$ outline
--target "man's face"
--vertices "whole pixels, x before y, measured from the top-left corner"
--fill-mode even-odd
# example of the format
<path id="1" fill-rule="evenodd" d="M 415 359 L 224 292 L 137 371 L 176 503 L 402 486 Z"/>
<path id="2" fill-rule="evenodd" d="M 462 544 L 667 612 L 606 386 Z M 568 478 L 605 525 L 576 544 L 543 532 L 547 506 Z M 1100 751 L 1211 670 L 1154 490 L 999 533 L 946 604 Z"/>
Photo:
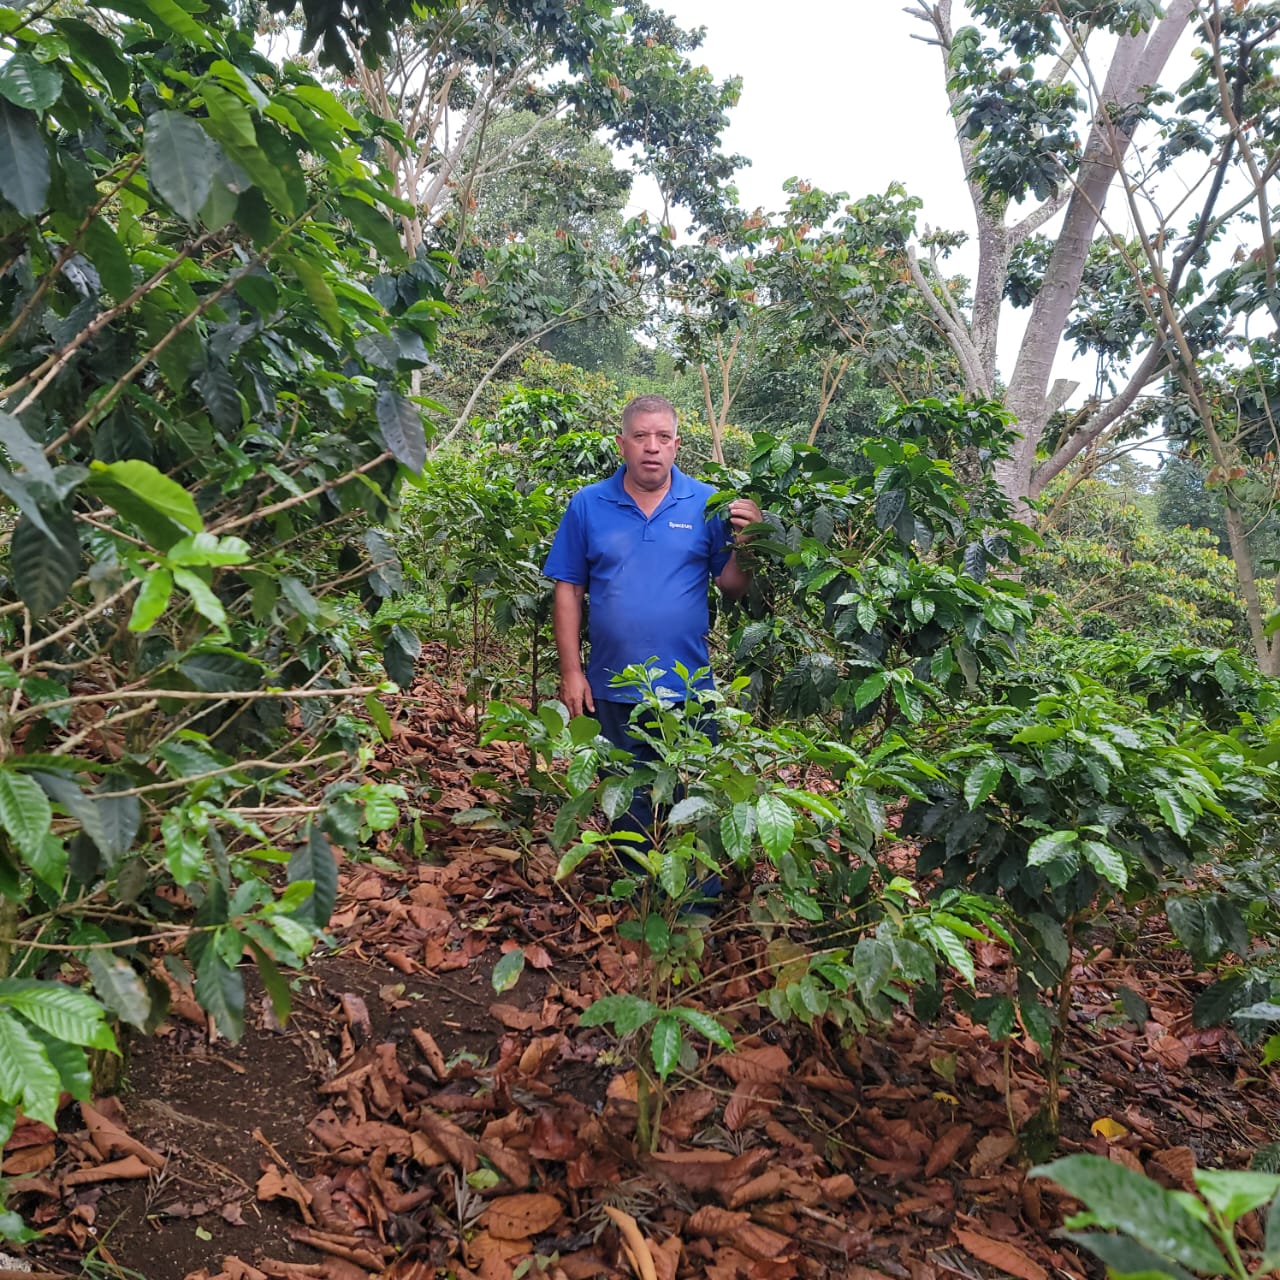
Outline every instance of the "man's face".
<path id="1" fill-rule="evenodd" d="M 657 491 L 663 489 L 668 483 L 679 440 L 672 416 L 662 411 L 636 413 L 624 427 L 617 440 L 630 483 L 641 489 Z"/>

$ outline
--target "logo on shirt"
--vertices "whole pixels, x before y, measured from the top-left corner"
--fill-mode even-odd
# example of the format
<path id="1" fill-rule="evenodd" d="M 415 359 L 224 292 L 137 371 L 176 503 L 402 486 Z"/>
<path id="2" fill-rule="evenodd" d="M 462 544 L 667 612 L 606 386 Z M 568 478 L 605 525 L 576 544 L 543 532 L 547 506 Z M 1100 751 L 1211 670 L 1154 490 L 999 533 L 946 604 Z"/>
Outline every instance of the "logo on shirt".
<path id="1" fill-rule="evenodd" d="M 668 523 L 669 528 L 676 529 L 687 530 L 692 531 L 693 527 L 691 523 L 678 522 L 673 520 L 669 520 Z"/>

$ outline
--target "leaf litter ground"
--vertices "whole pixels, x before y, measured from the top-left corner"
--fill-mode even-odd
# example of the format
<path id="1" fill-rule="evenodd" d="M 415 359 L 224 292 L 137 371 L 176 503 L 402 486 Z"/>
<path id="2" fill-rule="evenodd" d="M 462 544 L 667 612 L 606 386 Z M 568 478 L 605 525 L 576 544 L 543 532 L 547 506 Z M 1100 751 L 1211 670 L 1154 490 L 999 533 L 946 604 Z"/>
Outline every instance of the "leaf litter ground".
<path id="1" fill-rule="evenodd" d="M 28 1256 L 37 1273 L 73 1274 L 90 1258 L 99 1274 L 137 1273 L 149 1280 L 431 1280 L 436 1276 L 764 1280 L 935 1280 L 1094 1274 L 1055 1234 L 1066 1206 L 1052 1190 L 1024 1179 L 1015 1133 L 1036 1111 L 1040 1089 L 1033 1046 L 1017 1041 L 1006 1051 L 952 1010 L 928 1027 L 907 1019 L 848 1044 L 798 1025 L 778 1027 L 754 1004 L 772 957 L 732 903 L 712 927 L 702 1005 L 733 1020 L 737 1051 L 705 1050 L 697 1077 L 681 1083 L 662 1113 L 660 1150 L 648 1156 L 634 1146 L 635 1072 L 602 1031 L 577 1028 L 577 1014 L 599 995 L 631 988 L 638 964 L 582 880 L 560 887 L 545 844 L 522 857 L 503 832 L 456 828 L 450 816 L 497 800 L 476 782 L 518 766 L 508 747 L 480 749 L 454 695 L 424 681 L 402 705 L 378 771 L 407 785 L 430 820 L 429 861 L 392 856 L 343 866 L 334 947 L 297 985 L 295 1012 L 283 1029 L 253 988 L 242 1043 L 212 1038 L 194 1001 L 179 999 L 160 1036 L 135 1043 L 121 1094 L 63 1110 L 58 1133 L 24 1121 L 3 1153 L 11 1200 L 46 1233 Z M 1061 1151 L 1090 1150 L 1183 1187 L 1194 1164 L 1239 1168 L 1280 1134 L 1280 1089 L 1228 1031 L 1192 1029 L 1189 1004 L 1206 980 L 1146 928 L 1136 949 L 1104 949 L 1080 965 Z M 489 978 L 512 946 L 523 947 L 527 966 L 513 990 L 496 995 Z M 1116 996 L 1122 985 L 1142 994 L 1149 1013 L 1141 1025 L 1125 1017 Z M 1007 959 L 996 946 L 979 948 L 979 966 L 998 981 Z"/>

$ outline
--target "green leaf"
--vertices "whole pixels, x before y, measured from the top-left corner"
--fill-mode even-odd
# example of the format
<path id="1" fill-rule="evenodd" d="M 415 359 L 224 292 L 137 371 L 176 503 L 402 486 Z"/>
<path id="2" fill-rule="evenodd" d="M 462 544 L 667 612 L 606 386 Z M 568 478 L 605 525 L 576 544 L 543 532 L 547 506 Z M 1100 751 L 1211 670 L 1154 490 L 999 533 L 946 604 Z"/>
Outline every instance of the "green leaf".
<path id="1" fill-rule="evenodd" d="M 579 1020 L 580 1025 L 586 1027 L 612 1025 L 617 1036 L 623 1038 L 637 1031 L 650 1022 L 660 1011 L 657 1005 L 638 996 L 627 994 L 617 994 L 599 998 L 581 1014 Z"/>
<path id="2" fill-rule="evenodd" d="M 1042 865 L 1055 860 L 1067 852 L 1068 847 L 1076 843 L 1079 837 L 1077 832 L 1069 830 L 1059 830 L 1040 837 L 1030 846 L 1027 857 L 1028 866 Z"/>
<path id="3" fill-rule="evenodd" d="M 55 535 L 51 540 L 23 515 L 16 524 L 11 537 L 10 556 L 14 585 L 21 599 L 36 620 L 42 619 L 65 600 L 78 573 L 81 559 L 81 547 L 76 521 L 66 510 L 48 511 L 44 513 L 47 528 Z"/>
<path id="4" fill-rule="evenodd" d="M 179 216 L 190 223 L 195 221 L 210 192 L 213 175 L 219 158 L 217 145 L 194 119 L 175 111 L 159 110 L 149 116 L 144 131 L 144 146 L 149 181 L 154 189 Z"/>
<path id="5" fill-rule="evenodd" d="M 1094 1253 L 1104 1263 L 1108 1277 L 1145 1278 L 1154 1280 L 1158 1277 L 1169 1277 L 1173 1280 L 1195 1280 L 1189 1271 L 1169 1259 L 1161 1257 L 1128 1237 L 1104 1233 L 1062 1232 L 1066 1238 Z"/>
<path id="6" fill-rule="evenodd" d="M 139 592 L 127 628 L 132 632 L 144 632 L 151 628 L 167 608 L 173 589 L 173 575 L 167 568 L 159 567 L 147 575 Z"/>
<path id="7" fill-rule="evenodd" d="M 608 776 L 600 784 L 598 790 L 599 803 L 604 814 L 612 821 L 618 819 L 630 806 L 633 794 L 633 789 L 628 780 L 614 776 Z"/>
<path id="8" fill-rule="evenodd" d="M 37 1027 L 30 1027 L 31 1034 L 40 1044 L 59 1077 L 63 1090 L 78 1101 L 88 1101 L 92 1095 L 93 1079 L 84 1050 L 80 1046 L 61 1041 Z"/>
<path id="9" fill-rule="evenodd" d="M 92 473 L 121 487 L 142 501 L 148 507 L 192 532 L 201 532 L 205 525 L 190 494 L 178 484 L 149 463 L 139 459 L 127 459 L 107 464 L 95 460 L 90 466 Z"/>
<path id="10" fill-rule="evenodd" d="M 414 403 L 391 388 L 384 388 L 378 395 L 376 403 L 376 416 L 386 448 L 400 463 L 416 473 L 421 471 L 426 459 L 426 439 L 421 413 Z"/>
<path id="11" fill-rule="evenodd" d="M 975 984 L 976 978 L 974 961 L 961 937 L 943 925 L 930 925 L 924 931 L 940 953 L 962 976 L 971 987 Z"/>
<path id="12" fill-rule="evenodd" d="M 1176 1196 L 1145 1177 L 1102 1157 L 1084 1154 L 1071 1156 L 1031 1169 L 1030 1176 L 1048 1177 L 1077 1199 L 1083 1201 L 1102 1229 L 1121 1231 L 1164 1258 L 1170 1258 L 1193 1271 L 1215 1275 L 1225 1272 L 1225 1261 L 1205 1226 L 1188 1212 Z"/>
<path id="13" fill-rule="evenodd" d="M 745 865 L 750 859 L 752 839 L 754 828 L 754 812 L 748 802 L 740 801 L 734 804 L 730 812 L 722 818 L 720 829 L 721 839 L 727 856 L 740 866 Z"/>
<path id="14" fill-rule="evenodd" d="M 703 819 L 714 818 L 719 811 L 717 807 L 710 799 L 700 796 L 690 796 L 679 801 L 669 810 L 668 821 L 672 826 L 684 826 L 696 823 Z"/>
<path id="15" fill-rule="evenodd" d="M 54 484 L 54 473 L 41 444 L 34 439 L 16 416 L 0 411 L 0 441 L 14 466 L 24 468 L 31 479 L 46 485 Z"/>
<path id="16" fill-rule="evenodd" d="M 323 272 L 304 259 L 296 256 L 288 260 L 304 290 L 322 321 L 334 337 L 342 338 L 344 327 L 334 291 Z"/>
<path id="17" fill-rule="evenodd" d="M 35 876 L 57 891 L 61 891 L 68 866 L 68 854 L 64 841 L 49 833 L 37 847 L 25 855 L 25 861 Z"/>
<path id="18" fill-rule="evenodd" d="M 1271 1202 L 1265 1217 L 1265 1239 L 1263 1255 L 1256 1270 L 1256 1274 L 1263 1275 L 1280 1267 L 1280 1193 Z"/>
<path id="19" fill-rule="evenodd" d="M 133 276 L 129 254 L 116 231 L 99 215 L 91 220 L 85 232 L 83 246 L 86 254 L 97 270 L 103 286 L 116 301 L 123 301 L 133 289 Z"/>
<path id="20" fill-rule="evenodd" d="M 881 939 L 864 937 L 855 946 L 852 958 L 852 966 L 856 987 L 864 1004 L 872 1007 L 891 974 L 893 958 L 891 950 Z"/>
<path id="21" fill-rule="evenodd" d="M 1128 872 L 1122 854 L 1113 848 L 1099 841 L 1087 840 L 1080 843 L 1080 848 L 1086 860 L 1103 878 L 1121 890 L 1127 887 Z"/>
<path id="22" fill-rule="evenodd" d="M 1189 799 L 1181 793 L 1170 789 L 1158 789 L 1154 794 L 1158 809 L 1167 824 L 1180 836 L 1185 838 L 1195 823 L 1198 814 Z"/>
<path id="23" fill-rule="evenodd" d="M 61 1088 L 60 1076 L 42 1045 L 20 1021 L 4 1010 L 0 1010 L 0 1100 L 19 1105 L 27 1116 L 57 1130 L 56 1114 Z"/>
<path id="24" fill-rule="evenodd" d="M 259 976 L 271 1002 L 273 1012 L 278 1022 L 284 1027 L 288 1019 L 292 1004 L 290 989 L 287 981 L 275 962 L 260 944 L 250 939 L 248 944 L 258 970 Z"/>
<path id="25" fill-rule="evenodd" d="M 784 800 L 772 794 L 766 794 L 759 797 L 756 804 L 756 819 L 758 833 L 767 853 L 776 863 L 790 849 L 794 836 L 795 825 L 793 812 Z"/>
<path id="26" fill-rule="evenodd" d="M 712 1017 L 704 1012 L 684 1007 L 676 1007 L 670 1011 L 676 1017 L 712 1042 L 727 1050 L 734 1049 L 734 1042 L 728 1030 Z"/>
<path id="27" fill-rule="evenodd" d="M 33 218 L 45 210 L 50 180 L 50 158 L 44 131 L 37 115 L 0 99 L 0 192 L 24 217 Z"/>
<path id="28" fill-rule="evenodd" d="M 200 532 L 180 539 L 167 550 L 166 559 L 174 566 L 201 567 L 221 567 L 247 564 L 250 557 L 250 548 L 244 540 L 236 537 L 218 537 L 212 533 Z"/>
<path id="29" fill-rule="evenodd" d="M 205 31 L 189 12 L 173 0 L 120 0 L 119 11 L 148 22 L 162 32 L 179 35 L 200 49 L 210 49 L 210 41 Z M 196 11 L 203 9 L 204 5 L 196 5 Z"/>
<path id="30" fill-rule="evenodd" d="M 188 594 L 196 611 L 221 633 L 216 639 L 227 639 L 226 630 L 227 622 L 225 610 L 221 602 L 201 576 L 192 570 L 176 567 L 173 571 L 174 583 Z"/>
<path id="31" fill-rule="evenodd" d="M 364 823 L 374 832 L 389 830 L 398 823 L 400 815 L 396 799 L 403 797 L 403 791 L 396 784 L 384 785 L 374 784 L 365 789 Z"/>
<path id="32" fill-rule="evenodd" d="M 27 856 L 37 851 L 52 825 L 52 810 L 45 792 L 33 778 L 10 769 L 0 769 L 0 822 L 20 851 Z"/>
<path id="33" fill-rule="evenodd" d="M 1280 1192 L 1280 1175 L 1254 1171 L 1198 1169 L 1194 1173 L 1195 1183 L 1205 1200 L 1222 1215 L 1228 1225 L 1232 1225 L 1247 1213 L 1272 1201 Z"/>
<path id="34" fill-rule="evenodd" d="M 288 882 L 309 881 L 314 885 L 312 895 L 293 913 L 295 917 L 320 929 L 327 924 L 336 901 L 338 882 L 337 864 L 329 841 L 318 825 L 312 823 L 305 840 L 292 855 L 288 867 Z"/>
<path id="35" fill-rule="evenodd" d="M 166 810 L 161 819 L 161 832 L 164 848 L 165 864 L 177 884 L 184 888 L 199 878 L 205 867 L 208 854 L 203 840 L 190 824 L 185 811 L 181 807 Z"/>
<path id="36" fill-rule="evenodd" d="M 494 966 L 491 981 L 494 991 L 500 994 L 508 991 L 515 987 L 525 968 L 526 958 L 522 948 L 517 947 L 505 953 Z"/>
<path id="37" fill-rule="evenodd" d="M 131 82 L 131 68 L 121 56 L 114 43 L 89 23 L 75 18 L 57 18 L 50 25 L 66 39 L 73 60 L 118 100 L 129 98 Z"/>
<path id="38" fill-rule="evenodd" d="M 654 1066 L 660 1079 L 665 1081 L 678 1063 L 683 1039 L 679 1020 L 673 1014 L 664 1014 L 657 1019 L 652 1032 L 650 1047 Z"/>
<path id="39" fill-rule="evenodd" d="M 364 703 L 366 711 L 384 741 L 390 741 L 393 733 L 390 715 L 378 694 L 370 693 L 365 696 Z"/>
<path id="40" fill-rule="evenodd" d="M 244 1030 L 244 991 L 243 980 L 239 972 L 224 961 L 217 946 L 210 944 L 203 950 L 196 971 L 195 994 L 199 1005 L 211 1015 L 219 1033 L 234 1041 L 240 1040 Z"/>
<path id="41" fill-rule="evenodd" d="M 888 682 L 888 674 L 884 671 L 875 673 L 860 682 L 854 692 L 853 699 L 855 710 L 860 711 L 881 697 Z"/>
<path id="42" fill-rule="evenodd" d="M 90 996 L 63 983 L 8 979 L 0 981 L 0 1003 L 21 1013 L 27 1020 L 59 1039 L 71 1044 L 108 1050 L 117 1049 L 115 1037 L 105 1020 L 103 1007 Z"/>
<path id="43" fill-rule="evenodd" d="M 969 772 L 964 783 L 964 796 L 970 810 L 974 809 L 988 797 L 999 783 L 1004 773 L 1004 762 L 998 758 L 987 758 L 976 763 Z"/>
<path id="44" fill-rule="evenodd" d="M 0 70 L 0 95 L 14 105 L 35 112 L 43 112 L 59 99 L 62 88 L 62 77 L 55 65 L 39 61 L 27 53 L 18 52 Z"/>
<path id="45" fill-rule="evenodd" d="M 100 949 L 89 949 L 79 954 L 89 971 L 97 996 L 111 1013 L 120 1020 L 141 1030 L 146 1029 L 152 1010 L 151 998 L 141 977 L 126 960 L 112 952 Z"/>

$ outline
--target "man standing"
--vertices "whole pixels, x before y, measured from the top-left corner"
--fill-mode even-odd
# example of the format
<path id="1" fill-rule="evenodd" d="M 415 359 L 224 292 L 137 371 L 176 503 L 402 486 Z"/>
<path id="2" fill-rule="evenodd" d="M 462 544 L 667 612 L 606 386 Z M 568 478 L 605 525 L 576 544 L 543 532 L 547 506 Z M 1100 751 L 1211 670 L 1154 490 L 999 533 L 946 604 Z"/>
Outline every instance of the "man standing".
<path id="1" fill-rule="evenodd" d="M 713 579 L 726 599 L 737 600 L 748 588 L 751 573 L 738 562 L 734 544 L 742 527 L 761 520 L 760 507 L 750 499 L 734 499 L 725 518 L 705 519 L 705 507 L 714 487 L 688 477 L 673 464 L 679 442 L 674 406 L 660 395 L 634 398 L 624 409 L 617 442 L 624 463 L 612 477 L 581 489 L 570 501 L 543 570 L 556 581 L 552 619 L 560 666 L 560 695 L 571 715 L 592 713 L 608 740 L 636 753 L 636 743 L 629 733 L 629 716 L 639 695 L 633 690 L 611 687 L 611 678 L 629 665 L 651 661 L 666 673 L 657 683 L 682 698 L 692 691 L 681 688 L 676 663 L 693 672 L 709 665 L 707 634 L 709 629 L 708 582 Z M 584 597 L 590 597 L 590 658 L 584 672 L 580 636 Z"/>

